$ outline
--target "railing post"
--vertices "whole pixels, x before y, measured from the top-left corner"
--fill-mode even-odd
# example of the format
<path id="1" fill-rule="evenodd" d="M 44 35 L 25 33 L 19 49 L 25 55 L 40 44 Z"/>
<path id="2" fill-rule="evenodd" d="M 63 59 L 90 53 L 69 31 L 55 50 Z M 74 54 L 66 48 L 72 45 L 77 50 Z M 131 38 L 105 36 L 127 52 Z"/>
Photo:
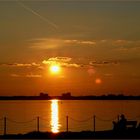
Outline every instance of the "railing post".
<path id="1" fill-rule="evenodd" d="M 66 116 L 66 132 L 68 132 L 68 116 Z"/>
<path id="2" fill-rule="evenodd" d="M 37 117 L 37 132 L 41 131 L 39 129 L 39 117 Z"/>
<path id="3" fill-rule="evenodd" d="M 93 130 L 95 133 L 96 127 L 96 121 L 95 123 L 96 119 L 95 121 L 96 116 L 94 114 L 93 119 Z"/>
<path id="4" fill-rule="evenodd" d="M 4 117 L 4 135 L 6 135 L 7 126 L 6 122 L 7 124 L 6 120 L 6 117 Z"/>

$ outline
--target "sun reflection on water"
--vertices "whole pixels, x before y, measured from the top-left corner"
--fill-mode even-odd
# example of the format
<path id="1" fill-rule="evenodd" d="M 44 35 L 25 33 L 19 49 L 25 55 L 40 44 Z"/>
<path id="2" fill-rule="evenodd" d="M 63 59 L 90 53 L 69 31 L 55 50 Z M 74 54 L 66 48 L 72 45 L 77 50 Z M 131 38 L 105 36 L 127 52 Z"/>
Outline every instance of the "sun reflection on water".
<path id="1" fill-rule="evenodd" d="M 51 100 L 51 131 L 54 133 L 58 133 L 59 131 L 59 119 L 58 110 L 59 112 L 58 104 L 58 100 Z"/>

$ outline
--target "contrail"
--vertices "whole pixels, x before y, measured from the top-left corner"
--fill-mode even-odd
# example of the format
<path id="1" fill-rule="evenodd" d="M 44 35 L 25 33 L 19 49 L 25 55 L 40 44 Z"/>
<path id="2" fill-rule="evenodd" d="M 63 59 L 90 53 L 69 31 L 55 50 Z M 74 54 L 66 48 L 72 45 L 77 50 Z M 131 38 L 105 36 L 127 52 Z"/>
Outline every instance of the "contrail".
<path id="1" fill-rule="evenodd" d="M 53 27 L 53 28 L 58 29 L 58 26 L 54 23 L 48 19 L 42 16 L 32 9 L 27 6 L 21 2 L 17 0 L 17 3 L 21 5 L 23 8 L 27 10 L 33 14 L 37 16 L 42 20 L 46 22 Z"/>

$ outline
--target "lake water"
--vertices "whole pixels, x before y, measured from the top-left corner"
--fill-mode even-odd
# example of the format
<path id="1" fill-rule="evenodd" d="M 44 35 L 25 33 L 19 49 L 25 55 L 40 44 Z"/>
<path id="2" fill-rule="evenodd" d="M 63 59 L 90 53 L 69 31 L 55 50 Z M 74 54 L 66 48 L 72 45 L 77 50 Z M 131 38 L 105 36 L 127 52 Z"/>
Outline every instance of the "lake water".
<path id="1" fill-rule="evenodd" d="M 95 114 L 95 125 L 96 131 L 112 129 L 112 121 L 117 121 L 117 116 L 122 113 L 125 114 L 126 117 L 131 120 L 136 120 L 140 123 L 140 101 L 112 101 L 104 100 L 106 101 L 100 100 L 68 100 L 60 101 L 62 100 L 56 101 L 58 100 L 48 101 L 31 101 L 27 100 L 29 101 L 0 101 L 0 134 L 3 134 L 4 126 L 3 128 L 4 124 L 3 117 L 6 117 L 7 133 L 24 133 L 37 130 L 38 127 L 37 122 L 37 117 L 39 117 L 39 127 L 40 131 L 50 131 L 55 132 L 66 131 L 67 125 L 66 125 L 68 120 L 68 130 L 71 131 L 76 131 L 93 130 L 94 128 L 94 121 L 93 117 Z"/>

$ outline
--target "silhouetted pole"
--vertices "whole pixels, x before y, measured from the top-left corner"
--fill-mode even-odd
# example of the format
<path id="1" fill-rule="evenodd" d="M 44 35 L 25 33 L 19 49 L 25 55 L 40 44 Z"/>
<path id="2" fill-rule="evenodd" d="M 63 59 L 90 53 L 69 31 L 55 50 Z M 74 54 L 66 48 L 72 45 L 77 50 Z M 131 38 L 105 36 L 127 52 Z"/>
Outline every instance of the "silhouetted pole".
<path id="1" fill-rule="evenodd" d="M 6 135 L 6 128 L 7 130 L 6 125 L 7 127 L 6 122 L 6 117 L 4 117 L 4 135 Z"/>
<path id="2" fill-rule="evenodd" d="M 66 116 L 66 132 L 68 132 L 68 116 Z"/>
<path id="3" fill-rule="evenodd" d="M 96 128 L 95 130 L 96 127 L 96 125 L 95 118 L 96 116 L 94 114 L 93 119 L 93 130 L 95 133 Z"/>
<path id="4" fill-rule="evenodd" d="M 39 133 L 39 117 L 37 117 L 37 130 Z"/>

